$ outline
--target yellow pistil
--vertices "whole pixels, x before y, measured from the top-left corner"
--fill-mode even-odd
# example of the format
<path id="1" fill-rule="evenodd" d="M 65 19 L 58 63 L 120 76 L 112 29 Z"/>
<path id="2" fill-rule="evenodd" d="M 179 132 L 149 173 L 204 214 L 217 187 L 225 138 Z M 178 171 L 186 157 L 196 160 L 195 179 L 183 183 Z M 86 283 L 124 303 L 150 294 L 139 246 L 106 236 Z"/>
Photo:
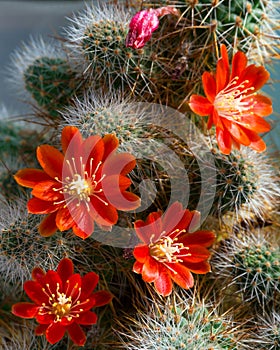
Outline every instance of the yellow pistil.
<path id="1" fill-rule="evenodd" d="M 255 103 L 252 97 L 255 94 L 252 92 L 256 89 L 253 87 L 246 88 L 246 86 L 249 82 L 249 80 L 245 80 L 241 83 L 237 84 L 239 77 L 234 77 L 229 83 L 226 87 L 217 94 L 214 102 L 214 106 L 219 116 L 227 119 L 232 121 L 241 122 L 242 120 L 242 115 L 246 115 L 251 114 Z M 244 101 L 245 98 L 248 101 Z M 247 98 L 251 97 L 250 99 Z"/>

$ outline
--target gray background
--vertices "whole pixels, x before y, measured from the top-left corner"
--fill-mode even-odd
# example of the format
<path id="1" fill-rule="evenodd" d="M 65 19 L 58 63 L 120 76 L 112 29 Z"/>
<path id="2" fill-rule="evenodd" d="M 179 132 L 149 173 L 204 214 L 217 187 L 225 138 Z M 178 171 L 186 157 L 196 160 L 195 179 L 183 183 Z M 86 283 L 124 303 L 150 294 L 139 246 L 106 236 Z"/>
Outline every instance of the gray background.
<path id="1" fill-rule="evenodd" d="M 62 28 L 69 24 L 65 17 L 71 17 L 72 13 L 84 8 L 85 2 L 91 3 L 94 1 L 56 1 L 30 1 L 20 0 L 0 1 L 0 105 L 5 105 L 9 111 L 13 111 L 22 112 L 27 108 L 14 93 L 8 83 L 4 80 L 7 75 L 6 69 L 10 62 L 10 55 L 16 48 L 20 47 L 22 42 L 28 42 L 30 36 L 35 37 L 39 35 L 46 39 L 50 36 L 62 33 Z M 279 80 L 280 64 L 276 61 L 270 69 L 274 83 L 265 87 L 263 91 L 267 92 L 273 101 L 274 113 L 269 119 L 273 121 L 273 131 L 269 133 L 265 136 L 266 141 L 277 145 L 278 150 L 280 150 L 280 93 L 280 85 Z"/>

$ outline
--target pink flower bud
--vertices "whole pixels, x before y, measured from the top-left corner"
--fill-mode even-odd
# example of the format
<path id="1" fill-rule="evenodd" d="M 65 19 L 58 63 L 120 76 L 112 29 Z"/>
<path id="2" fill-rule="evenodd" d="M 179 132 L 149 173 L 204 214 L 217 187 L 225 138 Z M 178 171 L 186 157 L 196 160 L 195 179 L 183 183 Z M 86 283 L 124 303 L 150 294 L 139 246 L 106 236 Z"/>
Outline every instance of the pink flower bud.
<path id="1" fill-rule="evenodd" d="M 139 49 L 143 47 L 151 38 L 153 32 L 158 28 L 159 24 L 159 18 L 168 14 L 173 14 L 179 16 L 178 10 L 172 7 L 162 7 L 157 9 L 153 9 L 143 10 L 137 13 L 132 19 L 129 25 L 129 32 L 126 38 L 126 47 L 131 47 L 135 49 Z"/>

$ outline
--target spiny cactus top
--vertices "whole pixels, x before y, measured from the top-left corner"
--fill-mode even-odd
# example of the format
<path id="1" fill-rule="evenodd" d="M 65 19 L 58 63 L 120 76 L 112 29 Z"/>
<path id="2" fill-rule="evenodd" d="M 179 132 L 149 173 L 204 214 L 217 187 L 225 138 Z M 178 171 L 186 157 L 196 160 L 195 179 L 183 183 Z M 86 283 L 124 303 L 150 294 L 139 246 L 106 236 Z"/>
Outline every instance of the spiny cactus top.
<path id="1" fill-rule="evenodd" d="M 242 145 L 248 146 L 257 151 L 261 152 L 265 150 L 266 146 L 258 133 L 270 131 L 270 124 L 262 118 L 272 113 L 272 103 L 270 99 L 256 92 L 266 83 L 269 78 L 269 72 L 262 66 L 258 67 L 253 64 L 247 66 L 247 56 L 239 50 L 233 57 L 231 71 L 230 68 L 227 50 L 225 45 L 221 45 L 221 57 L 218 61 L 215 75 L 208 72 L 204 72 L 202 78 L 204 89 L 206 96 L 192 95 L 189 104 L 192 110 L 200 116 L 209 116 L 208 123 L 208 128 L 216 125 L 216 135 L 218 144 L 222 153 L 229 154 L 233 145 L 238 148 Z"/>
<path id="2" fill-rule="evenodd" d="M 112 134 L 105 135 L 102 139 L 99 135 L 91 136 L 84 140 L 78 129 L 69 125 L 62 130 L 61 139 L 63 153 L 49 145 L 39 146 L 37 150 L 37 158 L 43 170 L 28 168 L 19 170 L 15 176 L 16 181 L 23 186 L 32 188 L 32 197 L 28 203 L 28 209 L 30 213 L 39 214 L 48 214 L 39 225 L 39 232 L 45 236 L 50 236 L 58 229 L 62 231 L 72 228 L 75 234 L 82 238 L 87 238 L 94 230 L 94 222 L 104 229 L 110 229 L 118 220 L 117 210 L 133 210 L 139 206 L 139 197 L 125 190 L 130 186 L 131 182 L 126 176 L 136 165 L 135 158 L 128 153 L 115 153 L 118 146 L 118 139 Z"/>
<path id="3" fill-rule="evenodd" d="M 45 334 L 49 343 L 54 344 L 61 340 L 66 331 L 74 343 L 81 346 L 85 344 L 86 337 L 80 325 L 88 325 L 95 324 L 97 320 L 97 315 L 89 310 L 94 307 L 106 305 L 111 301 L 112 295 L 106 291 L 93 292 L 98 282 L 99 278 L 97 274 L 93 272 L 88 273 L 82 277 L 78 274 L 74 274 L 74 266 L 72 260 L 65 258 L 60 261 L 56 271 L 50 270 L 46 272 L 39 268 L 33 268 L 32 275 L 33 280 L 25 282 L 24 287 L 25 292 L 34 303 L 23 302 L 13 305 L 12 312 L 17 316 L 25 318 L 35 318 L 39 324 L 35 331 L 37 335 Z"/>
<path id="4" fill-rule="evenodd" d="M 147 282 L 153 282 L 158 293 L 164 296 L 169 295 L 172 291 L 172 280 L 183 288 L 187 289 L 193 287 L 194 281 L 191 272 L 200 274 L 204 274 L 210 271 L 210 266 L 207 260 L 210 256 L 210 252 L 206 248 L 212 245 L 215 239 L 214 233 L 207 231 L 197 231 L 189 234 L 197 226 L 200 216 L 198 211 L 184 210 L 181 203 L 175 201 L 167 210 L 163 216 L 161 212 L 156 212 L 150 213 L 146 221 L 138 220 L 135 223 L 135 230 L 142 243 L 135 248 L 133 253 L 136 261 L 133 268 L 134 272 L 142 274 L 143 280 Z"/>

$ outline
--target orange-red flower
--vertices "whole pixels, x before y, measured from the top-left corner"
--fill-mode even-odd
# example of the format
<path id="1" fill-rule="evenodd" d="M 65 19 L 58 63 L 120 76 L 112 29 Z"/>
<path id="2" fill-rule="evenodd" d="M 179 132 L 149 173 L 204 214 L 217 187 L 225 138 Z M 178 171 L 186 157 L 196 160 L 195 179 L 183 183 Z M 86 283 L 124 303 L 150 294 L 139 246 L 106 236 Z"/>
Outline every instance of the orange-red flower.
<path id="1" fill-rule="evenodd" d="M 204 274 L 210 271 L 210 266 L 207 260 L 210 256 L 210 252 L 206 248 L 213 244 L 215 237 L 214 233 L 207 231 L 198 231 L 190 233 L 198 224 L 200 216 L 197 211 L 184 210 L 182 206 L 179 202 L 174 202 L 167 210 L 163 216 L 161 212 L 153 212 L 148 215 L 146 222 L 139 220 L 135 222 L 135 229 L 138 237 L 143 242 L 134 248 L 133 254 L 136 260 L 133 267 L 133 271 L 141 275 L 145 282 L 154 283 L 155 288 L 160 295 L 167 296 L 172 292 L 172 280 L 183 288 L 187 289 L 192 287 L 194 283 L 192 272 L 199 274 Z"/>
<path id="2" fill-rule="evenodd" d="M 70 337 L 75 344 L 82 346 L 85 344 L 86 338 L 85 334 L 80 325 L 91 325 L 96 323 L 97 319 L 97 315 L 89 309 L 95 307 L 102 306 L 109 303 L 112 299 L 112 295 L 106 291 L 93 292 L 98 282 L 99 278 L 97 274 L 93 272 L 88 273 L 82 277 L 78 274 L 74 274 L 74 269 L 72 260 L 65 258 L 60 261 L 56 271 L 50 270 L 46 272 L 37 267 L 32 270 L 32 280 L 24 282 L 24 290 L 33 303 L 27 302 L 21 302 L 13 305 L 12 309 L 12 313 L 17 316 L 24 318 L 35 318 L 39 324 L 34 332 L 38 335 L 45 334 L 47 341 L 52 344 L 56 343 L 61 340 L 67 330 Z"/>
<path id="3" fill-rule="evenodd" d="M 131 185 L 131 180 L 126 176 L 135 166 L 136 162 L 134 157 L 128 153 L 117 153 L 118 139 L 112 134 L 106 135 L 102 138 L 96 135 L 83 139 L 77 127 L 67 126 L 62 130 L 61 141 L 63 153 L 49 145 L 42 145 L 37 148 L 37 158 L 43 170 L 29 168 L 18 171 L 15 176 L 16 181 L 23 186 L 32 188 L 32 197 L 28 203 L 28 212 L 36 214 L 48 214 L 39 225 L 39 232 L 44 236 L 50 236 L 58 229 L 62 231 L 72 228 L 75 234 L 82 238 L 88 237 L 94 230 L 94 221 L 103 229 L 109 230 L 117 222 L 118 218 L 117 210 L 133 210 L 141 204 L 138 196 L 126 190 Z"/>
<path id="4" fill-rule="evenodd" d="M 241 145 L 247 146 L 259 152 L 265 151 L 266 147 L 265 143 L 258 134 L 259 133 L 270 131 L 270 124 L 262 118 L 272 113 L 272 103 L 270 99 L 260 94 L 256 93 L 266 82 L 269 78 L 269 72 L 262 66 L 257 67 L 253 64 L 247 66 L 247 58 L 245 54 L 239 51 L 233 55 L 231 72 L 227 52 L 225 45 L 221 45 L 221 57 L 217 63 L 216 75 L 205 71 L 201 77 L 206 97 L 196 95 L 192 95 L 189 102 L 191 109 L 197 114 L 201 116 L 209 116 L 208 123 L 208 128 L 212 128 L 213 123 L 216 127 L 216 136 L 218 145 L 222 153 L 229 154 L 233 145 L 239 149 Z"/>

